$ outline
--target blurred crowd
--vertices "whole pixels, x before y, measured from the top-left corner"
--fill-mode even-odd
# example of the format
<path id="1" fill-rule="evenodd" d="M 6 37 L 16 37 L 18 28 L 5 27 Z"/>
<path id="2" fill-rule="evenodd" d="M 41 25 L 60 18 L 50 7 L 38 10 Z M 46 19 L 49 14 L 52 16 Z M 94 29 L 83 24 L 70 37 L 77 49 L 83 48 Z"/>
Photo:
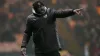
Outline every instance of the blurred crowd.
<path id="1" fill-rule="evenodd" d="M 32 1 L 30 0 L 0 0 L 0 51 L 1 53 L 4 49 L 5 50 L 5 47 L 8 47 L 10 48 L 8 49 L 6 48 L 6 50 L 10 51 L 9 50 L 11 51 L 13 48 L 14 47 L 16 49 L 17 50 L 18 49 L 19 51 L 20 46 L 22 39 L 23 34 L 25 27 L 26 20 L 28 15 L 31 13 L 31 9 Z M 18 45 L 19 47 L 15 47 Z M 11 47 L 8 46 L 14 46 L 13 47 Z"/>
<path id="2" fill-rule="evenodd" d="M 100 56 L 100 21 L 99 23 L 100 19 L 100 1 L 98 0 L 86 0 L 88 1 L 84 0 L 74 0 L 76 1 L 72 0 L 40 0 L 43 1 L 46 5 L 47 3 L 47 6 L 52 8 L 55 7 L 56 9 L 61 8 L 59 9 L 65 8 L 63 9 L 68 8 L 74 8 L 72 9 L 79 8 L 85 8 L 83 12 L 83 16 L 77 16 L 71 17 L 65 22 L 68 22 L 69 25 L 68 25 L 70 29 L 69 29 L 75 39 L 80 46 L 82 47 L 84 54 L 86 50 L 84 49 L 86 45 L 88 48 L 87 52 L 88 51 L 90 53 L 90 56 Z M 34 0 L 0 0 L 0 43 L 9 42 L 15 42 L 20 46 L 23 34 L 25 27 L 26 20 L 28 15 L 31 13 L 32 13 L 31 10 L 31 6 Z M 89 56 L 89 54 L 86 53 L 85 56 Z"/>
<path id="3" fill-rule="evenodd" d="M 31 5 L 32 2 L 28 0 L 29 1 L 25 0 L 0 0 L 0 42 L 9 41 L 15 41 L 15 37 L 17 33 L 18 34 L 23 33 L 23 31 L 25 27 L 24 28 L 26 17 L 27 19 L 27 15 L 31 12 L 31 7 L 30 9 Z"/>

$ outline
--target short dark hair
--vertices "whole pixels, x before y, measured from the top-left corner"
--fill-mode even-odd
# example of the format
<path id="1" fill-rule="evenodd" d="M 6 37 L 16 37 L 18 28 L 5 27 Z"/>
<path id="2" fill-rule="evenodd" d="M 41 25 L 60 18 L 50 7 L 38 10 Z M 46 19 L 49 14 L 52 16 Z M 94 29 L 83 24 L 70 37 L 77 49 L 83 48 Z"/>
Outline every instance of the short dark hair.
<path id="1" fill-rule="evenodd" d="M 44 4 L 40 1 L 35 1 L 32 6 L 34 7 L 32 8 L 38 8 L 42 6 L 44 6 Z"/>

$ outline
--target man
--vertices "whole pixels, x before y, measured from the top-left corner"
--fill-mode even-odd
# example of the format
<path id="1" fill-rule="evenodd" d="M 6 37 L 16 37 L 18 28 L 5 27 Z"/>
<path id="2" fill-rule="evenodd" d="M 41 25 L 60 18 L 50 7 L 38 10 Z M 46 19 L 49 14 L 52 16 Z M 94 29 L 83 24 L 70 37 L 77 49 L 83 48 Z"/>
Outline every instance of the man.
<path id="1" fill-rule="evenodd" d="M 56 29 L 55 30 L 56 26 L 55 24 L 56 18 L 63 18 L 74 15 L 75 14 L 80 14 L 80 10 L 82 9 L 77 9 L 73 10 L 71 9 L 58 11 L 50 8 L 48 8 L 45 6 L 44 5 L 41 1 L 37 1 L 33 3 L 32 14 L 28 16 L 26 25 L 26 29 L 24 33 L 24 37 L 22 42 L 21 51 L 22 56 L 26 56 L 26 47 L 29 41 L 30 37 L 30 35 L 31 37 L 33 32 L 33 41 L 35 44 L 35 55 L 38 56 L 60 56 L 59 51 L 58 53 L 59 49 L 58 42 L 57 43 Z"/>

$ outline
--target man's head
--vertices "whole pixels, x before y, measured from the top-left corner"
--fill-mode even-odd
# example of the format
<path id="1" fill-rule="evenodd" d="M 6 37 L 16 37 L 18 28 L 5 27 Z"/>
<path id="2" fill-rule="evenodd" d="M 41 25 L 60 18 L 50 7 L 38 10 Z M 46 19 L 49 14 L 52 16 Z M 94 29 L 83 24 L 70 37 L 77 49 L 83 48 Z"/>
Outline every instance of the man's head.
<path id="1" fill-rule="evenodd" d="M 38 1 L 34 2 L 32 6 L 33 6 L 32 11 L 32 12 L 36 14 L 40 14 L 40 15 L 45 13 L 46 12 L 46 8 L 42 2 L 41 1 Z"/>

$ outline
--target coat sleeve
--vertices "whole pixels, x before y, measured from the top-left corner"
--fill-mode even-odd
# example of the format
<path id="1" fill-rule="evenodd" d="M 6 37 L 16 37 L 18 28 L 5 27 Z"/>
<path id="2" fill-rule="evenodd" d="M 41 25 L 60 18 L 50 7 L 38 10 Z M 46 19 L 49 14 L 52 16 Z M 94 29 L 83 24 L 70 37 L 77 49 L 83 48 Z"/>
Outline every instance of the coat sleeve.
<path id="1" fill-rule="evenodd" d="M 32 34 L 32 29 L 31 20 L 28 18 L 26 22 L 26 29 L 25 29 L 23 38 L 21 48 L 24 47 L 26 47 L 29 41 Z"/>
<path id="2" fill-rule="evenodd" d="M 54 13 L 53 14 L 55 18 L 63 18 L 74 15 L 76 13 L 72 11 L 74 10 L 72 9 L 66 9 L 64 10 L 53 10 Z"/>

